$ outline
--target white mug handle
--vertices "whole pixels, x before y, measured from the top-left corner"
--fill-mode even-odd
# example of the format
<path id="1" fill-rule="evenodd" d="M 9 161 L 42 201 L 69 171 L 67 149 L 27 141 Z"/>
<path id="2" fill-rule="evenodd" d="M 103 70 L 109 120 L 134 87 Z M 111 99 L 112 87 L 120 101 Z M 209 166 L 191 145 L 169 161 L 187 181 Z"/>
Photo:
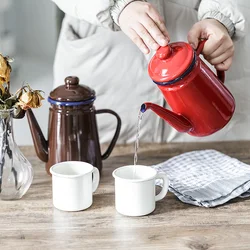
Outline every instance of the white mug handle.
<path id="1" fill-rule="evenodd" d="M 93 175 L 92 188 L 92 192 L 95 192 L 97 190 L 99 183 L 100 177 L 99 170 L 95 167 L 93 167 Z"/>
<path id="2" fill-rule="evenodd" d="M 163 181 L 163 185 L 162 189 L 159 194 L 155 196 L 155 201 L 158 201 L 164 198 L 166 195 L 168 191 L 169 185 L 169 180 L 166 174 L 164 173 L 157 173 L 156 178 L 157 179 L 162 179 Z"/>

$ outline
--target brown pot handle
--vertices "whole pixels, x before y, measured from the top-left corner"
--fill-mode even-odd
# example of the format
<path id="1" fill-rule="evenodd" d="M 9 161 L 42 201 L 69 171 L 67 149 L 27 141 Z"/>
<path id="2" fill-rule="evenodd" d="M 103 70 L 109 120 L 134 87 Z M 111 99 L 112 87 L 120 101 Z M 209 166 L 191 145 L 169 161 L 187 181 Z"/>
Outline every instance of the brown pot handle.
<path id="1" fill-rule="evenodd" d="M 112 151 L 115 145 L 120 133 L 121 125 L 121 120 L 118 114 L 115 112 L 111 110 L 107 109 L 99 109 L 101 110 L 96 110 L 96 114 L 100 114 L 107 113 L 111 114 L 115 116 L 117 120 L 117 125 L 115 133 L 112 139 L 110 144 L 107 149 L 101 157 L 102 157 L 102 160 L 104 160 L 108 158 Z"/>
<path id="2" fill-rule="evenodd" d="M 199 56 L 203 49 L 204 45 L 207 40 L 208 39 L 202 38 L 201 38 L 196 51 L 197 55 Z M 224 83 L 225 81 L 225 71 L 223 71 L 215 70 L 217 71 L 217 75 L 221 82 Z"/>

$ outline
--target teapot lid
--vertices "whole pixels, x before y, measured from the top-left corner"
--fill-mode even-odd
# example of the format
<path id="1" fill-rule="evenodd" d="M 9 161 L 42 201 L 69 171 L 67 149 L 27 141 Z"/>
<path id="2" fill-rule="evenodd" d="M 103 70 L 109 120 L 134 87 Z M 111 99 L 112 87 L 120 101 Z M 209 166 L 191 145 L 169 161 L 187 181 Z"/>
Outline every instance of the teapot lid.
<path id="1" fill-rule="evenodd" d="M 69 76 L 65 78 L 65 84 L 58 87 L 51 91 L 48 100 L 51 104 L 55 104 L 59 105 L 68 106 L 81 105 L 88 104 L 94 101 L 95 99 L 95 91 L 85 85 L 80 85 L 79 82 L 79 78 L 75 76 Z"/>
<path id="2" fill-rule="evenodd" d="M 188 68 L 194 60 L 194 51 L 190 44 L 183 42 L 174 42 L 176 43 L 171 43 L 166 46 L 159 48 L 156 53 L 151 60 L 148 67 L 148 72 L 153 81 L 160 83 L 173 81 L 183 75 L 183 74 Z"/>

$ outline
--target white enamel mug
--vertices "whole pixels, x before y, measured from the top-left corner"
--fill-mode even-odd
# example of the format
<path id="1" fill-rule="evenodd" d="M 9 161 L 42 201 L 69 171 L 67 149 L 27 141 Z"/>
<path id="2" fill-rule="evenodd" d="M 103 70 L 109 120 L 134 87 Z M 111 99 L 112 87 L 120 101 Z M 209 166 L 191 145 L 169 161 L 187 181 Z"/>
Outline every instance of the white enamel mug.
<path id="1" fill-rule="evenodd" d="M 168 192 L 169 184 L 168 176 L 164 173 L 159 173 L 154 169 L 150 167 L 141 165 L 130 165 L 121 167 L 113 171 L 113 176 L 115 179 L 115 206 L 117 211 L 121 214 L 129 216 L 141 216 L 149 214 L 155 210 L 155 206 L 156 202 L 164 198 Z M 163 185 L 162 189 L 159 194 L 155 195 L 155 183 L 157 179 L 163 179 Z"/>
<path id="2" fill-rule="evenodd" d="M 99 184 L 100 175 L 98 169 L 90 164 L 85 162 L 77 161 L 68 161 L 64 162 L 61 162 L 54 165 L 50 168 L 50 172 L 52 175 L 52 182 L 53 204 L 55 208 L 65 211 L 78 211 L 86 209 L 92 205 L 93 201 L 93 192 L 95 192 Z"/>

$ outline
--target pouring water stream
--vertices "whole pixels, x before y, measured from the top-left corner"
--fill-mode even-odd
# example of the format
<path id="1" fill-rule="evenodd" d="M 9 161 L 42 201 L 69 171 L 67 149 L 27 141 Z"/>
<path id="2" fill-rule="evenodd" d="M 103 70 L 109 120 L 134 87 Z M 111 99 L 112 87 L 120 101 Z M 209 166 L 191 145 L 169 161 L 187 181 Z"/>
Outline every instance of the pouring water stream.
<path id="1" fill-rule="evenodd" d="M 133 179 L 135 179 L 136 173 L 136 166 L 138 159 L 138 152 L 139 144 L 140 130 L 143 114 L 141 111 L 139 111 L 137 125 L 137 130 L 136 134 L 135 147 L 134 160 L 134 164 Z"/>

